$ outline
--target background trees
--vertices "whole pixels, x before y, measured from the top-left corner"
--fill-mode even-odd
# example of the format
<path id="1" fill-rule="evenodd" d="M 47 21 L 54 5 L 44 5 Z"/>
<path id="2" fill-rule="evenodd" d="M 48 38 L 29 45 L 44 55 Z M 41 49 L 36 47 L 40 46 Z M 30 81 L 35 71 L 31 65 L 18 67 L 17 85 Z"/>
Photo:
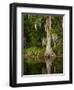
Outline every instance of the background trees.
<path id="1" fill-rule="evenodd" d="M 33 47 L 33 46 L 37 47 L 41 47 L 42 45 L 41 46 L 42 42 L 41 44 L 42 38 L 43 37 L 45 37 L 46 33 L 45 35 L 44 24 L 45 21 L 43 16 L 29 15 L 24 15 L 24 36 L 26 39 L 26 44 L 25 42 L 27 48 L 28 47 Z"/>
<path id="2" fill-rule="evenodd" d="M 47 44 L 46 38 L 46 34 L 47 36 L 45 29 L 46 17 L 50 17 L 49 16 L 39 15 L 25 14 L 23 14 L 24 21 L 23 19 L 24 23 L 23 21 L 24 25 L 23 23 L 24 27 L 23 25 L 24 29 L 23 28 L 24 36 L 24 47 L 26 48 L 35 47 L 39 47 L 37 48 L 41 47 L 40 48 L 46 47 L 46 42 Z M 62 56 L 63 54 L 63 29 L 62 25 L 63 21 L 63 16 L 51 16 L 51 30 L 49 31 L 51 35 L 51 46 L 56 55 L 59 56 L 57 55 Z"/>

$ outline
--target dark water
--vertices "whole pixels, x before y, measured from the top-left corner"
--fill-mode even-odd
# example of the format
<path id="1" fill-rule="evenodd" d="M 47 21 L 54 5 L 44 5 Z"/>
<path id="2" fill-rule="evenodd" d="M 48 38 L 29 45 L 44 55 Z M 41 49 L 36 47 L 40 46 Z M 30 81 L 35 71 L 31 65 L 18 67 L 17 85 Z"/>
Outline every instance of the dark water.
<path id="1" fill-rule="evenodd" d="M 38 58 L 25 58 L 24 63 L 24 75 L 29 75 L 42 74 L 56 74 L 63 73 L 63 58 L 62 57 L 58 57 L 54 58 L 56 57 L 51 57 L 50 59 Z"/>

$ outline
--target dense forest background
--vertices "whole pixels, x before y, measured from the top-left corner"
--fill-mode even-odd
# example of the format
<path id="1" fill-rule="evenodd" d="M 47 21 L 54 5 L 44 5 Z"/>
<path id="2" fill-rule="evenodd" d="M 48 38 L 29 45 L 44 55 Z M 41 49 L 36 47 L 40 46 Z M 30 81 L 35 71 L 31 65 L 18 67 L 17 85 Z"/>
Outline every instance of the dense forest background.
<path id="1" fill-rule="evenodd" d="M 36 65 L 38 68 L 40 67 L 41 68 L 43 64 L 45 68 L 47 66 L 44 63 L 44 59 L 43 61 L 44 54 L 46 50 L 47 42 L 47 33 L 45 29 L 45 27 L 47 16 L 48 18 L 51 17 L 51 27 L 52 28 L 48 29 L 48 33 L 50 33 L 51 39 L 51 47 L 57 58 L 58 57 L 63 57 L 63 16 L 57 16 L 59 15 L 53 16 L 40 15 L 26 14 L 22 14 L 22 24 L 23 30 L 24 40 L 23 38 L 24 45 L 23 49 L 24 55 L 24 74 L 33 74 L 42 73 L 42 72 L 46 73 L 46 70 L 41 71 L 40 69 L 36 69 L 35 70 Z M 58 61 L 59 59 L 56 60 L 56 61 L 55 60 L 53 64 L 52 62 L 51 73 L 56 73 L 54 72 L 58 73 L 63 72 L 63 60 Z M 54 65 L 55 66 L 57 67 L 55 71 L 54 69 Z M 56 66 L 55 64 L 56 63 Z M 39 66 L 38 65 L 39 63 Z"/>
<path id="2" fill-rule="evenodd" d="M 28 48 L 29 47 L 42 47 L 42 39 L 44 38 L 45 40 L 46 36 L 45 27 L 44 28 L 45 20 L 46 16 L 36 15 L 38 16 L 34 15 L 24 15 L 24 36 L 25 42 L 24 46 Z M 54 40 L 56 38 L 55 35 L 56 37 L 57 35 L 57 40 L 55 40 L 55 43 L 56 43 L 54 47 L 53 43 L 54 43 L 52 40 L 52 47 L 57 55 L 59 52 L 60 55 L 64 54 L 62 53 L 63 47 L 63 33 L 62 22 L 63 18 L 62 20 L 63 16 L 52 16 L 51 19 L 52 22 L 51 27 L 52 27 L 51 32 L 54 36 L 54 37 L 53 36 Z M 35 26 L 36 24 L 37 22 L 37 26 Z"/>

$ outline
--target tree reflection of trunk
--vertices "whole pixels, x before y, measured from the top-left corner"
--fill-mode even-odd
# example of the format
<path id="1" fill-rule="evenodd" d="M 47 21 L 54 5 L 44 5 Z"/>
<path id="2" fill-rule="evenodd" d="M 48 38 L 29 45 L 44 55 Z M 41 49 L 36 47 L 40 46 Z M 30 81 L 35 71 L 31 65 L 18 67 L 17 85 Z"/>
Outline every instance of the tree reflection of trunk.
<path id="1" fill-rule="evenodd" d="M 50 56 L 50 58 L 45 58 L 46 68 L 48 74 L 52 73 L 51 72 L 51 67 L 53 62 L 56 57 L 54 56 Z"/>

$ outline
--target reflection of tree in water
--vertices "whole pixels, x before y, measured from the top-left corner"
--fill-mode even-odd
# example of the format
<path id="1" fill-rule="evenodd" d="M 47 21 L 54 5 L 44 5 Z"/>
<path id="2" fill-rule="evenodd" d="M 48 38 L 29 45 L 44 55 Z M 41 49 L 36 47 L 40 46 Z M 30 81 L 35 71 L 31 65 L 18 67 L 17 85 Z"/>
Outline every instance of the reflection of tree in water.
<path id="1" fill-rule="evenodd" d="M 53 63 L 55 58 L 57 57 L 54 56 L 50 56 L 50 58 L 46 59 L 45 60 L 47 73 L 50 74 L 51 73 L 51 69 L 52 63 Z"/>
<path id="2" fill-rule="evenodd" d="M 33 75 L 38 74 L 49 74 L 58 73 L 56 74 L 61 73 L 63 73 L 63 61 L 62 57 L 50 57 L 50 59 L 46 59 L 42 58 L 43 59 L 39 58 L 35 58 L 31 59 L 32 58 L 27 58 L 25 59 L 24 70 L 24 74 L 27 75 L 31 75 L 35 74 Z"/>
<path id="3" fill-rule="evenodd" d="M 55 57 L 51 56 L 49 59 L 45 59 L 46 69 L 43 67 L 42 70 L 43 74 L 47 74 L 46 73 L 48 74 L 57 73 L 57 74 L 59 73 L 63 73 L 63 57 Z"/>

